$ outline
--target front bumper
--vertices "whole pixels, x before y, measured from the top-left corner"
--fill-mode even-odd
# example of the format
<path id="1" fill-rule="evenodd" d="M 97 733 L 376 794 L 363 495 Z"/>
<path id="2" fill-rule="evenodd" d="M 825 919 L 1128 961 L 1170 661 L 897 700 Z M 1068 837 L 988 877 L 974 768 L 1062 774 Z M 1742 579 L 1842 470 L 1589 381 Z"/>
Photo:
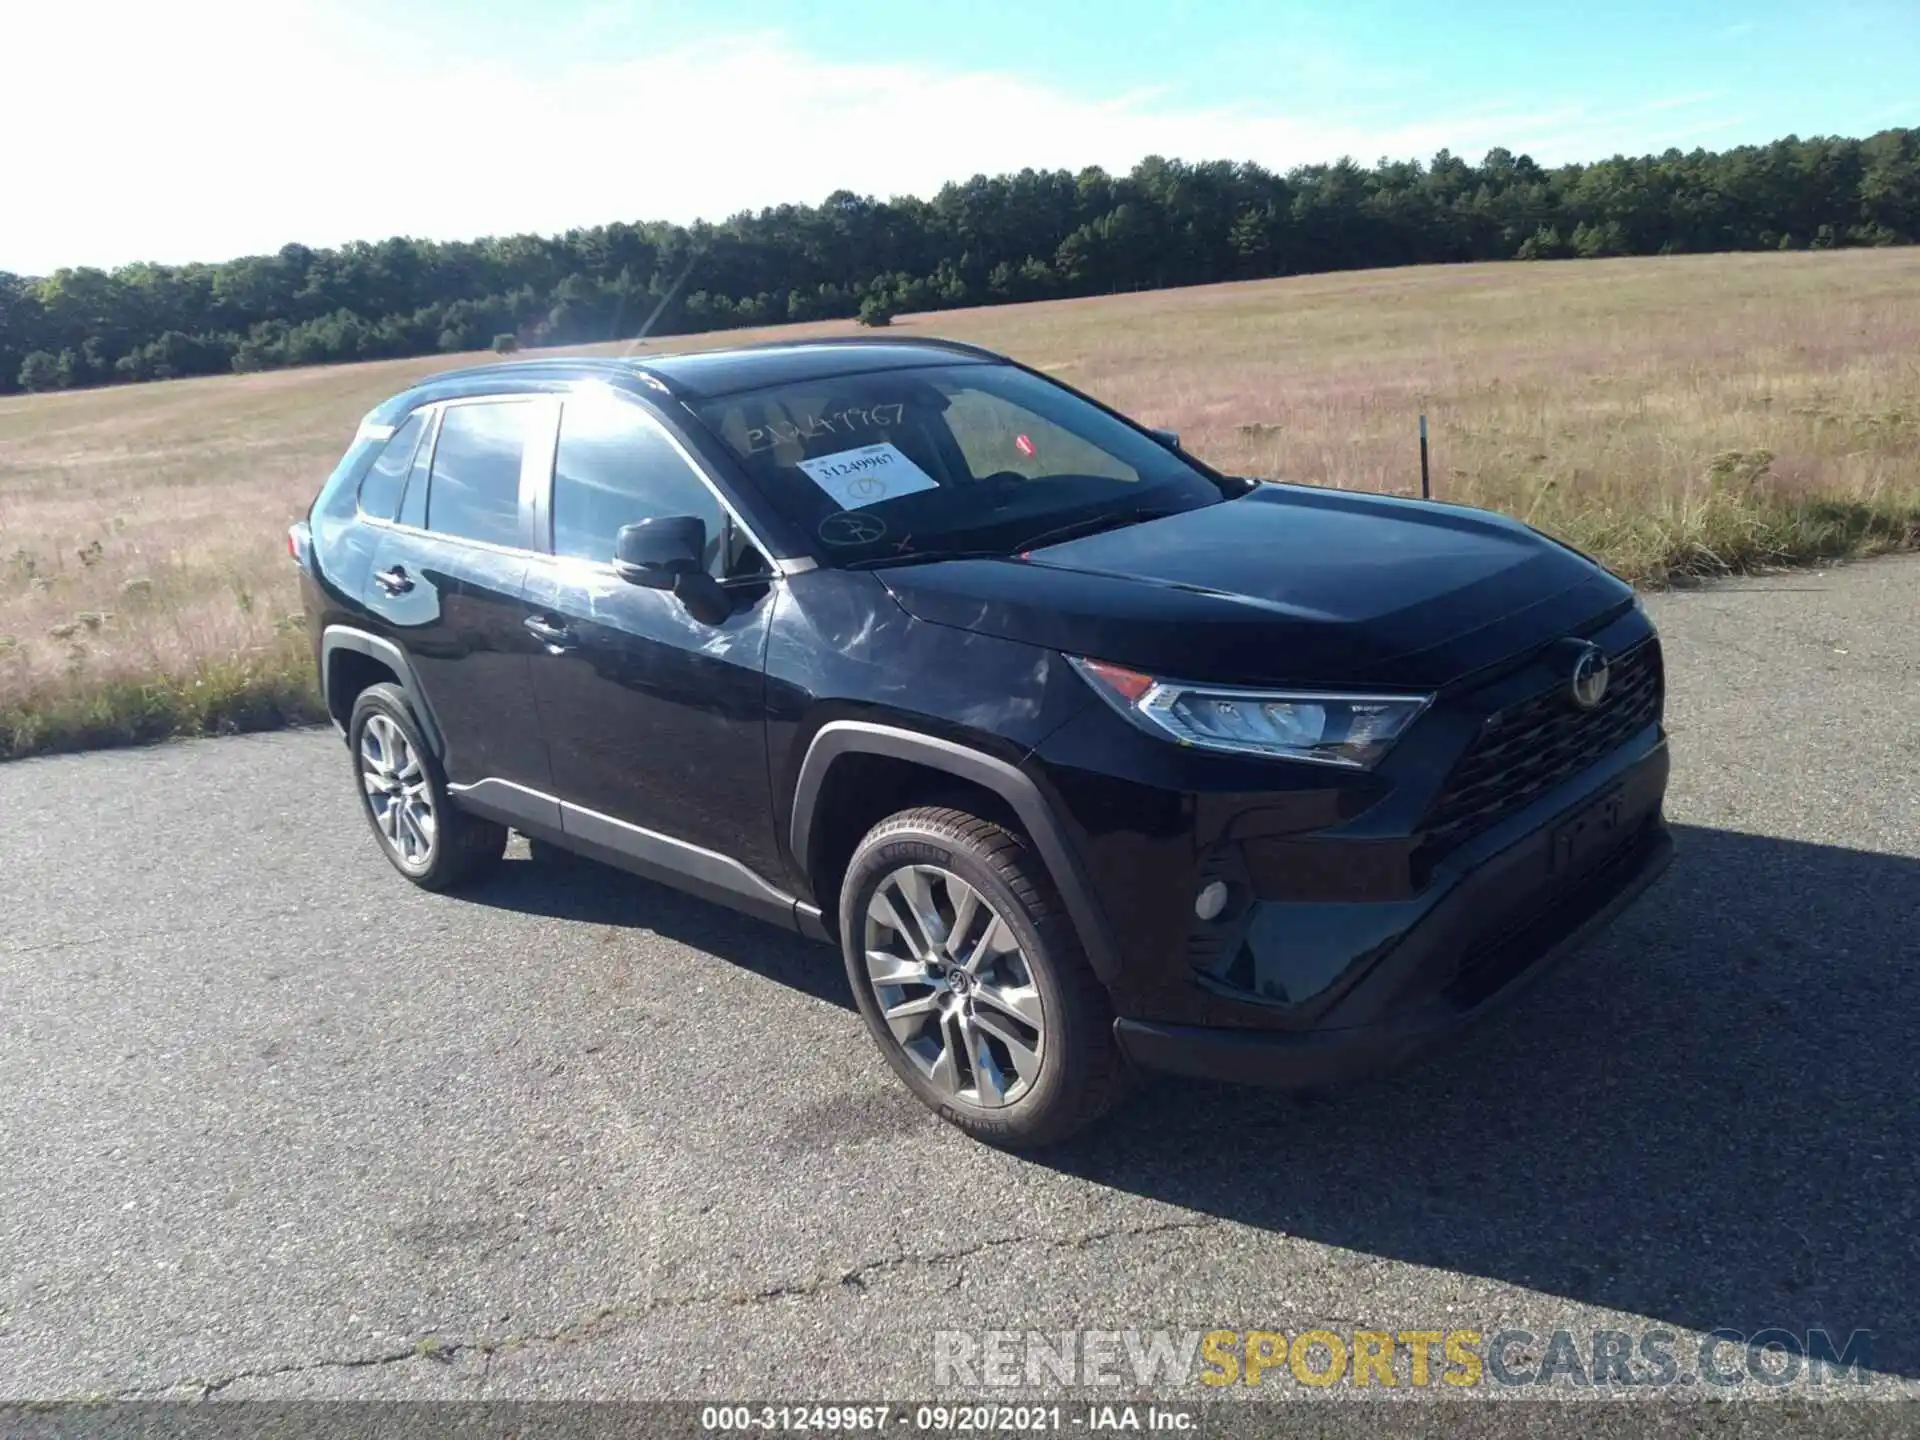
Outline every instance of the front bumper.
<path id="1" fill-rule="evenodd" d="M 1672 840 L 1658 810 L 1666 774 L 1665 745 L 1639 763 L 1626 786 L 1651 797 L 1651 806 L 1634 813 L 1620 845 L 1588 868 L 1556 882 L 1552 854 L 1563 812 L 1494 855 L 1467 874 L 1393 946 L 1361 984 L 1380 1002 L 1361 1007 L 1372 1017 L 1364 1024 L 1301 1029 L 1227 1028 L 1120 1018 L 1114 1028 L 1127 1059 L 1142 1068 L 1242 1083 L 1294 1086 L 1322 1085 L 1405 1064 L 1496 1008 L 1610 922 L 1661 874 L 1671 860 Z"/>

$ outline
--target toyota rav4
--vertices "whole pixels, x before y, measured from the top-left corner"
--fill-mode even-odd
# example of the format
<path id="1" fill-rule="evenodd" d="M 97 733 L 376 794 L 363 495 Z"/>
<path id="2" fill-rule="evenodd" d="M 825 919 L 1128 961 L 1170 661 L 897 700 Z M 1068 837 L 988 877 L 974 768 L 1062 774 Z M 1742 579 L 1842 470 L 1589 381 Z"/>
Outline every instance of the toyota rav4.
<path id="1" fill-rule="evenodd" d="M 509 827 L 838 945 L 860 1013 L 891 1068 L 929 1107 L 973 1135 L 1007 1146 L 1053 1142 L 1101 1114 L 1138 1070 L 1318 1087 L 1401 1061 L 1479 1016 L 1628 904 L 1668 862 L 1662 650 L 1631 588 L 1574 550 L 1514 520 L 1464 507 L 1227 477 L 1157 432 L 1034 370 L 969 345 L 874 338 L 629 359 L 532 359 L 435 376 L 376 408 L 291 538 L 327 706 L 346 736 L 361 804 L 387 860 L 410 882 L 435 891 L 475 880 L 502 859 Z"/>

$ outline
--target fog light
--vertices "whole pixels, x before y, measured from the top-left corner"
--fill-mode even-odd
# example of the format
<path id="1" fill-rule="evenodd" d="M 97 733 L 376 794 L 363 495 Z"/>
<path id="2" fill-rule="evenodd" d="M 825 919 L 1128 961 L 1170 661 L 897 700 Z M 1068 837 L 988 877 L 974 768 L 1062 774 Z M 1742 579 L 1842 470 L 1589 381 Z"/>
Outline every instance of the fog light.
<path id="1" fill-rule="evenodd" d="M 1198 893 L 1194 906 L 1196 916 L 1203 921 L 1210 922 L 1218 918 L 1226 908 L 1229 896 L 1228 886 L 1223 881 L 1215 880 L 1205 885 Z"/>

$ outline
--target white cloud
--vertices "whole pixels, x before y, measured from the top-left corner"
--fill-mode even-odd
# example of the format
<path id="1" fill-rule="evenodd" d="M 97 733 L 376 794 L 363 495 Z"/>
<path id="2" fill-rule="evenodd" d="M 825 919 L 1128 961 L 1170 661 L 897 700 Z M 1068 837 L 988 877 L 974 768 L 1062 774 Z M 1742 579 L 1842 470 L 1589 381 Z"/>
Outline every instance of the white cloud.
<path id="1" fill-rule="evenodd" d="M 124 0 L 74 0 L 63 8 L 35 7 L 8 37 L 15 60 L 0 102 L 0 132 L 11 136 L 0 268 L 38 274 L 60 265 L 211 259 L 274 249 L 291 239 L 319 245 L 399 233 L 454 238 L 635 219 L 713 217 L 785 201 L 817 201 L 838 187 L 874 194 L 929 194 L 946 180 L 1027 167 L 1129 166 L 1145 155 L 1254 160 L 1277 168 L 1340 157 L 1425 156 L 1444 146 L 1473 157 L 1495 143 L 1550 161 L 1641 147 L 1635 117 L 1570 103 L 1545 114 L 1492 107 L 1454 115 L 1310 107 L 1180 105 L 1161 91 L 1083 98 L 1013 74 L 954 73 L 931 64 L 845 64 L 779 34 L 746 35 L 632 57 L 609 52 L 562 66 L 440 55 L 419 36 L 364 26 L 313 0 L 191 0 L 169 8 Z"/>

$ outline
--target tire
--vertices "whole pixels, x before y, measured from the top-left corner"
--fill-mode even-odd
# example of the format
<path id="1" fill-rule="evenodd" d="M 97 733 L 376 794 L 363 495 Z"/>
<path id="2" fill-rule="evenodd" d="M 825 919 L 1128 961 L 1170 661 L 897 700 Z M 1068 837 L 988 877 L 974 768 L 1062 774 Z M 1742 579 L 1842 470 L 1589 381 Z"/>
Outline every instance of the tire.
<path id="1" fill-rule="evenodd" d="M 356 699 L 348 725 L 349 749 L 362 808 L 383 854 L 398 872 L 417 886 L 430 891 L 446 891 L 482 876 L 503 860 L 507 838 L 506 827 L 459 810 L 451 801 L 440 764 L 425 742 L 404 691 L 389 682 L 369 686 Z"/>
<path id="2" fill-rule="evenodd" d="M 898 813 L 873 828 L 856 849 L 843 882 L 839 910 L 843 956 L 859 1010 L 892 1069 L 931 1110 L 973 1137 L 1004 1149 L 1031 1149 L 1057 1143 L 1097 1119 L 1123 1095 L 1128 1075 L 1115 1039 L 1111 1003 L 1038 859 L 1023 836 L 959 809 L 928 806 Z"/>

